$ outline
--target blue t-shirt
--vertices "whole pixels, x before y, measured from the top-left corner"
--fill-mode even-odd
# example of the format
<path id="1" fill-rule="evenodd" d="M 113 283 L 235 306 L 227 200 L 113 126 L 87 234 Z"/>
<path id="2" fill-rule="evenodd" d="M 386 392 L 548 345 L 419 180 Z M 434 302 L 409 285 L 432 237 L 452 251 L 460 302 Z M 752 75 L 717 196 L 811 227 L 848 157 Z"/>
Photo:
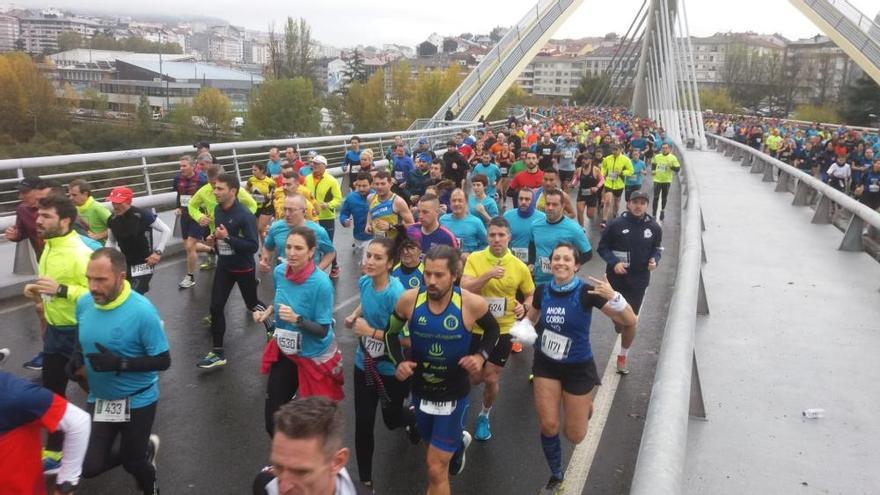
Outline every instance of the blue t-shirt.
<path id="1" fill-rule="evenodd" d="M 504 212 L 504 217 L 510 225 L 511 229 L 511 239 L 509 245 L 510 248 L 523 248 L 527 249 L 531 240 L 532 227 L 535 221 L 539 219 L 545 219 L 546 215 L 542 211 L 534 210 L 530 216 L 526 218 L 520 216 L 517 209 L 511 209 Z"/>
<path id="2" fill-rule="evenodd" d="M 485 226 L 482 221 L 473 215 L 469 214 L 460 219 L 456 218 L 450 213 L 441 216 L 440 220 L 441 224 L 449 229 L 455 236 L 463 252 L 468 253 L 477 251 L 483 249 L 487 246 L 487 231 Z"/>
<path id="3" fill-rule="evenodd" d="M 395 181 L 399 184 L 405 183 L 410 174 L 415 168 L 413 160 L 408 156 L 400 157 L 395 155 L 392 159 L 393 163 L 393 176 Z"/>
<path id="4" fill-rule="evenodd" d="M 339 218 L 340 223 L 344 224 L 350 217 L 353 221 L 353 236 L 356 240 L 363 241 L 373 239 L 372 235 L 367 233 L 365 229 L 369 209 L 369 205 L 366 198 L 356 191 L 352 191 L 346 197 L 341 208 Z"/>
<path id="5" fill-rule="evenodd" d="M 394 311 L 398 300 L 405 290 L 400 281 L 394 277 L 389 277 L 389 283 L 378 293 L 373 287 L 372 280 L 369 276 L 363 275 L 359 280 L 360 294 L 363 317 L 372 328 L 384 331 L 388 326 L 389 319 Z M 386 355 L 375 359 L 379 373 L 388 376 L 395 374 L 396 366 L 388 359 Z M 355 366 L 364 370 L 364 361 L 363 346 L 357 345 L 355 360 Z M 367 339 L 361 338 L 362 342 Z"/>
<path id="6" fill-rule="evenodd" d="M 494 163 L 490 163 L 486 165 L 479 163 L 473 167 L 471 177 L 478 175 L 484 175 L 488 178 L 488 183 L 486 187 L 486 193 L 487 197 L 494 197 L 496 194 L 496 183 L 502 176 L 500 168 Z"/>
<path id="7" fill-rule="evenodd" d="M 334 340 L 334 331 L 332 326 L 324 338 L 320 338 L 308 332 L 300 330 L 295 324 L 284 321 L 278 317 L 280 303 L 288 306 L 297 314 L 308 320 L 324 325 L 332 325 L 334 301 L 334 290 L 328 275 L 324 272 L 316 268 L 306 281 L 301 284 L 295 284 L 285 278 L 288 263 L 278 264 L 273 273 L 275 288 L 274 309 L 276 328 L 301 332 L 302 349 L 299 355 L 303 357 L 317 357 L 325 353 Z"/>
<path id="8" fill-rule="evenodd" d="M 563 171 L 574 171 L 575 169 L 574 161 L 578 151 L 578 146 L 576 142 L 572 141 L 569 143 L 563 140 L 558 146 L 556 151 L 560 154 L 558 166 L 558 170 Z"/>
<path id="9" fill-rule="evenodd" d="M 632 148 L 639 150 L 640 152 L 645 150 L 647 147 L 647 139 L 643 138 L 632 138 L 630 142 Z"/>
<path id="10" fill-rule="evenodd" d="M 273 177 L 277 176 L 281 173 L 282 163 L 281 159 L 275 161 L 271 160 L 267 160 L 267 175 Z"/>
<path id="11" fill-rule="evenodd" d="M 424 283 L 423 278 L 423 272 L 424 266 L 420 264 L 419 266 L 412 269 L 406 269 L 402 264 L 398 264 L 392 271 L 392 276 L 398 279 L 404 288 L 408 289 L 421 287 Z"/>
<path id="12" fill-rule="evenodd" d="M 545 217 L 535 221 L 532 228 L 532 241 L 535 246 L 536 260 L 535 258 L 534 279 L 536 284 L 550 281 L 552 277 L 549 267 L 550 256 L 554 248 L 562 241 L 567 241 L 575 245 L 579 252 L 587 252 L 592 250 L 591 246 L 581 226 L 576 221 L 564 216 L 560 221 L 551 225 Z"/>
<path id="13" fill-rule="evenodd" d="M 343 166 L 352 166 L 360 164 L 360 159 L 361 151 L 348 150 L 345 155 L 343 162 Z"/>
<path id="14" fill-rule="evenodd" d="M 493 218 L 499 215 L 498 207 L 496 202 L 491 196 L 487 195 L 481 202 L 488 214 Z M 488 225 L 488 221 L 476 211 L 477 201 L 475 196 L 471 195 L 468 199 L 469 212 L 483 222 L 484 226 Z"/>
<path id="15" fill-rule="evenodd" d="M 79 341 L 84 355 L 99 352 L 95 344 L 99 343 L 110 351 L 122 357 L 133 358 L 158 355 L 169 350 L 169 346 L 158 311 L 145 296 L 128 289 L 129 293 L 124 302 L 110 310 L 98 309 L 91 294 L 86 294 L 78 300 L 76 311 L 79 328 Z M 85 362 L 89 385 L 88 402 L 92 403 L 97 399 L 116 400 L 131 396 L 131 408 L 139 408 L 147 406 L 157 401 L 159 397 L 158 372 L 94 372 L 88 357 Z"/>
<path id="16" fill-rule="evenodd" d="M 644 161 L 640 159 L 632 161 L 633 171 L 633 175 L 626 177 L 625 185 L 630 186 L 641 186 L 643 180 L 642 171 L 645 169 L 646 165 Z"/>
<path id="17" fill-rule="evenodd" d="M 282 219 L 274 221 L 270 226 L 264 241 L 264 247 L 269 250 L 277 250 L 276 256 L 284 259 L 286 251 L 286 242 L 290 229 L 286 221 Z M 326 231 L 322 226 L 306 219 L 305 226 L 311 229 L 315 232 L 317 240 L 317 248 L 315 252 L 315 262 L 318 263 L 324 255 L 335 252 L 335 248 Z"/>

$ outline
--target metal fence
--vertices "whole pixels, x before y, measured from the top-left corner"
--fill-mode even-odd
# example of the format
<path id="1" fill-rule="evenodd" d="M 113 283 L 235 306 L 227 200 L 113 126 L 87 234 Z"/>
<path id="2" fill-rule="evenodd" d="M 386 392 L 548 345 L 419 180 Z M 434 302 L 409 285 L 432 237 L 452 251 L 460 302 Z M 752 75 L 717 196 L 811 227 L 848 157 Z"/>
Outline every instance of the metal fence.
<path id="1" fill-rule="evenodd" d="M 833 224 L 841 228 L 844 233 L 839 249 L 849 251 L 863 251 L 866 247 L 866 240 L 870 239 L 872 244 L 880 244 L 880 212 L 874 210 L 807 173 L 744 144 L 713 134 L 707 134 L 710 147 L 730 157 L 735 161 L 742 161 L 742 166 L 749 167 L 752 173 L 762 174 L 765 182 L 777 182 L 775 190 L 779 192 L 791 192 L 795 195 L 792 204 L 796 206 L 809 206 L 816 209 L 811 222 L 817 224 Z"/>
<path id="2" fill-rule="evenodd" d="M 0 231 L 15 224 L 14 210 L 18 202 L 15 186 L 23 177 L 39 175 L 42 179 L 55 179 L 65 185 L 77 178 L 87 179 L 92 187 L 92 195 L 99 201 L 103 200 L 115 186 L 127 186 L 135 192 L 134 204 L 159 210 L 173 208 L 177 196 L 172 190 L 173 179 L 179 168 L 180 157 L 185 154 L 195 155 L 193 146 L 174 146 L 172 147 L 138 149 L 108 152 L 0 160 L 0 216 Z M 211 151 L 227 173 L 236 173 L 241 180 L 245 180 L 252 175 L 251 169 L 255 163 L 266 162 L 271 147 L 278 147 L 282 156 L 287 146 L 299 150 L 301 157 L 312 150 L 326 157 L 329 163 L 328 172 L 337 177 L 342 175 L 342 163 L 352 135 L 317 137 L 220 143 L 211 144 Z M 380 164 L 397 136 L 401 137 L 409 149 L 413 149 L 419 139 L 426 138 L 431 149 L 445 149 L 446 141 L 465 128 L 475 129 L 481 125 L 477 122 L 453 121 L 437 128 L 408 131 L 360 134 L 361 150 L 371 149 L 374 154 L 374 161 Z M 19 242 L 10 268 L 15 273 L 32 273 L 33 250 L 28 242 Z M 506 120 L 489 122 L 489 126 L 496 130 L 506 126 Z"/>
<path id="3" fill-rule="evenodd" d="M 657 365 L 653 386 L 630 493 L 634 495 L 677 495 L 682 492 L 683 470 L 686 458 L 688 419 L 694 405 L 702 413 L 702 401 L 695 364 L 694 349 L 697 314 L 708 314 L 702 280 L 703 244 L 702 239 L 703 223 L 699 192 L 696 180 L 682 153 L 678 153 L 682 166 L 679 181 L 681 188 L 681 225 L 678 269 Z"/>

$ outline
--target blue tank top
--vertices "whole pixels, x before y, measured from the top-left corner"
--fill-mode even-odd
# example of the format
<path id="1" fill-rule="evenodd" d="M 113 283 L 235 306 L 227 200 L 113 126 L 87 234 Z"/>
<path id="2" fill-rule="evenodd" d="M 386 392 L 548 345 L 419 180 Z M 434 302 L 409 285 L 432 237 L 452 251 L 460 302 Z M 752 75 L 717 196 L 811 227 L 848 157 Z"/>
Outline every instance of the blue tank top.
<path id="1" fill-rule="evenodd" d="M 604 299 L 589 295 L 584 305 L 584 283 L 579 279 L 575 279 L 572 283 L 558 291 L 551 288 L 549 283 L 540 288 L 541 294 L 540 303 L 540 316 L 536 326 L 539 334 L 536 344 L 537 351 L 550 360 L 563 363 L 574 363 L 585 362 L 593 359 L 590 341 L 590 332 L 593 303 L 594 299 L 604 306 Z"/>
<path id="2" fill-rule="evenodd" d="M 421 264 L 408 273 L 400 263 L 393 268 L 392 277 L 398 279 L 405 289 L 417 288 L 423 286 L 423 273 L 424 265 Z"/>
<path id="3" fill-rule="evenodd" d="M 427 294 L 423 288 L 418 294 L 411 319 L 408 323 L 412 345 L 412 360 L 417 363 L 413 383 L 413 393 L 422 398 L 437 401 L 457 400 L 468 395 L 470 388 L 470 381 L 467 373 L 457 362 L 470 351 L 471 334 L 464 326 L 462 316 L 462 296 L 460 287 L 453 287 L 453 292 L 449 304 L 440 314 L 433 314 L 429 308 Z"/>

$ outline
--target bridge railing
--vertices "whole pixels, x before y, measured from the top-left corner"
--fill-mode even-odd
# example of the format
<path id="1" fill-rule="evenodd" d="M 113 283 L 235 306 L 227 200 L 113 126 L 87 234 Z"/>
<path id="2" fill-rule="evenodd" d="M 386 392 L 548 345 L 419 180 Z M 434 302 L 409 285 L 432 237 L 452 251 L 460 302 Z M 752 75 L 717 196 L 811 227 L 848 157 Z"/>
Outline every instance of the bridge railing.
<path id="1" fill-rule="evenodd" d="M 880 67 L 880 37 L 876 32 L 877 27 L 872 20 L 864 15 L 848 2 L 841 0 L 806 0 L 805 3 L 826 22 L 832 26 L 870 61 L 876 67 Z"/>
<path id="2" fill-rule="evenodd" d="M 634 495 L 677 495 L 682 493 L 683 471 L 686 459 L 687 436 L 689 415 L 694 410 L 703 411 L 694 351 L 695 335 L 698 314 L 707 314 L 702 277 L 703 247 L 702 236 L 703 224 L 699 190 L 694 175 L 682 153 L 676 152 L 682 165 L 679 181 L 681 188 L 681 224 L 678 269 L 663 338 L 630 493 Z"/>
<path id="3" fill-rule="evenodd" d="M 777 181 L 776 192 L 794 192 L 793 206 L 811 206 L 816 209 L 811 222 L 817 224 L 843 223 L 844 234 L 839 249 L 849 251 L 863 251 L 866 246 L 864 241 L 866 230 L 869 238 L 877 240 L 877 233 L 880 229 L 880 212 L 873 210 L 855 199 L 823 182 L 809 174 L 753 148 L 730 139 L 709 133 L 707 136 L 710 147 L 733 158 L 734 161 L 742 160 L 742 165 L 751 167 L 750 171 L 757 174 L 762 174 L 765 182 Z"/>
<path id="4" fill-rule="evenodd" d="M 172 191 L 173 176 L 179 171 L 180 156 L 187 154 L 195 156 L 195 150 L 191 145 L 166 147 L 0 160 L 0 231 L 15 224 L 15 207 L 19 203 L 15 186 L 23 177 L 39 175 L 42 179 L 54 179 L 66 186 L 72 179 L 83 178 L 92 185 L 92 196 L 102 202 L 113 187 L 124 186 L 131 188 L 135 194 L 134 203 L 139 206 L 170 210 L 175 204 L 176 196 Z M 329 163 L 328 172 L 337 177 L 342 175 L 342 163 L 352 135 L 314 137 L 216 143 L 211 144 L 211 153 L 227 173 L 235 173 L 242 181 L 251 176 L 253 164 L 267 161 L 269 149 L 278 147 L 282 158 L 286 147 L 297 149 L 303 158 L 310 150 L 326 157 Z M 387 150 L 399 135 L 410 150 L 414 149 L 417 141 L 422 138 L 428 139 L 430 149 L 445 149 L 445 142 L 465 127 L 477 128 L 478 122 L 455 121 L 436 128 L 405 131 L 359 134 L 362 150 L 372 149 L 376 163 L 384 158 Z M 29 242 L 18 242 L 14 259 L 33 259 L 32 253 L 19 253 L 20 250 L 32 250 Z M 14 273 L 25 274 L 34 273 L 29 263 L 13 263 L 9 264 Z M 488 123 L 495 130 L 506 125 L 506 119 Z"/>

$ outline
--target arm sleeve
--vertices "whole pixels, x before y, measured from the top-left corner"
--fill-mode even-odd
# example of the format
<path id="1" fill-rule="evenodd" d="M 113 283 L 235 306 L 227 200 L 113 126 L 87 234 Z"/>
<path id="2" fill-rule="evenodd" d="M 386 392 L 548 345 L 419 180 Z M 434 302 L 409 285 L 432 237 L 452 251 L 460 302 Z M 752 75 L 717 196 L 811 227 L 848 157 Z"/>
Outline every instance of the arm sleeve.
<path id="1" fill-rule="evenodd" d="M 170 352 L 167 350 L 155 356 L 146 356 L 134 358 L 125 358 L 126 363 L 124 371 L 129 372 L 163 371 L 168 369 L 171 364 Z"/>
<path id="2" fill-rule="evenodd" d="M 600 310 L 608 301 L 608 300 L 598 295 L 588 293 L 595 288 L 591 285 L 585 283 L 582 287 L 581 298 L 581 307 L 587 310 L 594 307 Z"/>
<path id="3" fill-rule="evenodd" d="M 528 264 L 535 264 L 537 257 L 536 245 L 535 244 L 534 239 L 530 239 L 528 247 Z"/>
<path id="4" fill-rule="evenodd" d="M 592 258 L 592 247 L 585 233 L 581 230 L 577 230 L 577 245 L 580 251 L 579 260 L 580 264 L 584 264 Z"/>
<path id="5" fill-rule="evenodd" d="M 541 308 L 542 301 L 544 290 L 545 284 L 541 284 L 536 287 L 533 296 L 532 303 L 532 307 L 538 310 L 542 309 Z"/>
<path id="6" fill-rule="evenodd" d="M 158 240 L 154 242 L 154 250 L 159 250 L 164 251 L 168 242 L 172 236 L 172 229 L 166 224 L 157 215 L 154 220 L 150 225 L 154 232 L 158 234 Z"/>
<path id="7" fill-rule="evenodd" d="M 655 259 L 655 262 L 659 265 L 662 254 L 662 229 L 656 226 L 652 229 L 654 233 L 652 245 L 652 252 L 651 256 Z"/>
<path id="8" fill-rule="evenodd" d="M 488 309 L 485 314 L 475 321 L 483 331 L 483 337 L 481 340 L 479 348 L 479 352 L 486 360 L 497 345 L 500 334 L 500 328 L 497 321 Z"/>
<path id="9" fill-rule="evenodd" d="M 73 404 L 68 402 L 64 415 L 59 424 L 59 429 L 65 433 L 64 437 L 63 448 L 64 455 L 62 459 L 60 470 L 57 477 L 57 483 L 71 482 L 76 484 L 79 480 L 82 466 L 88 446 L 91 427 L 91 420 L 87 413 Z"/>
<path id="10" fill-rule="evenodd" d="M 330 324 L 321 324 L 311 320 L 304 319 L 296 326 L 299 328 L 307 332 L 320 338 L 324 338 L 328 333 L 330 328 Z"/>
<path id="11" fill-rule="evenodd" d="M 403 330 L 406 320 L 395 312 L 391 314 L 388 326 L 385 332 L 385 342 L 391 362 L 396 365 L 406 359 L 399 339 L 399 335 L 406 336 Z"/>

